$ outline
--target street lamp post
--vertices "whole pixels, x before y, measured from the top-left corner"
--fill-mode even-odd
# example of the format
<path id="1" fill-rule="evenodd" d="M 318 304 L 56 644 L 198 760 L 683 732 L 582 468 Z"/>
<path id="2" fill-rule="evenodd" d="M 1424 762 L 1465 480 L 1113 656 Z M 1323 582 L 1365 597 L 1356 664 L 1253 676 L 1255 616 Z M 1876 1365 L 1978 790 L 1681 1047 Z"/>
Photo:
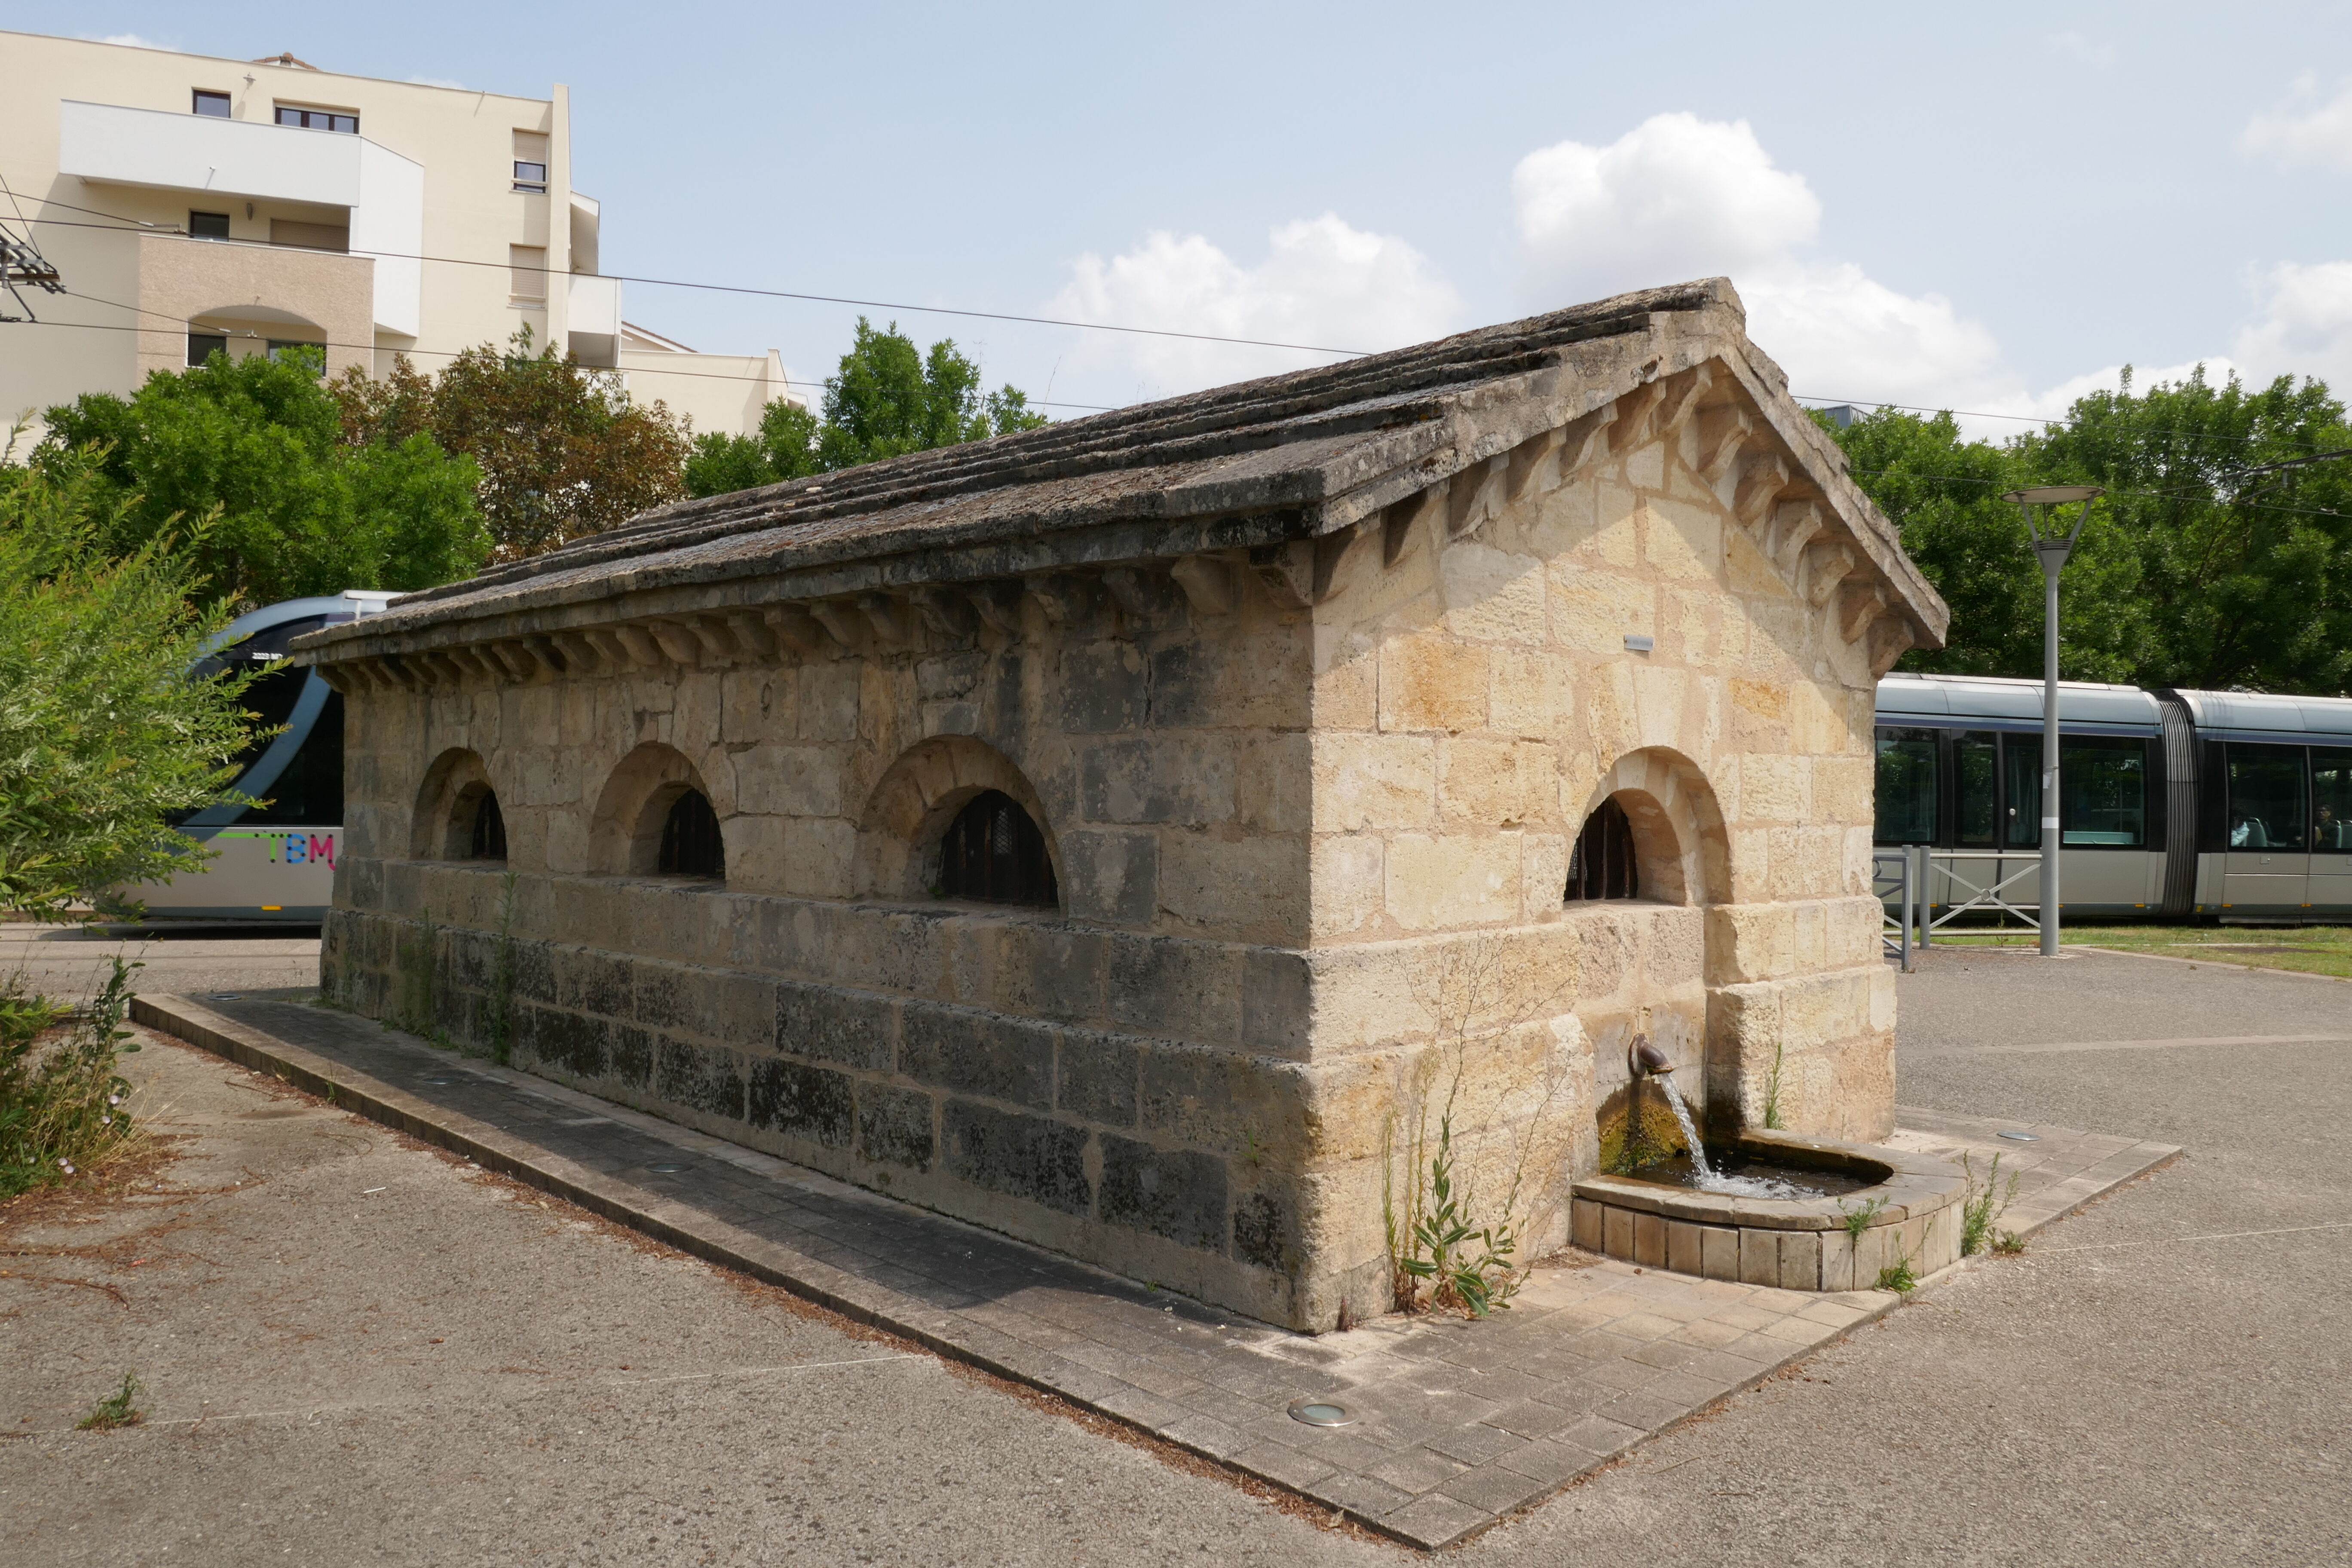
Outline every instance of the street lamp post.
<path id="1" fill-rule="evenodd" d="M 2053 958 L 2059 952 L 2061 827 L 2060 819 L 2059 618 L 2059 576 L 2081 532 L 2092 500 L 2105 492 L 2100 487 L 2053 486 L 2024 489 L 2005 493 L 2002 499 L 2017 503 L 2025 516 L 2032 542 L 2045 576 L 2044 717 L 2040 806 L 2041 871 L 2038 899 L 2040 954 Z M 2080 503 L 2073 530 L 2061 534 L 2055 510 L 2067 503 Z"/>

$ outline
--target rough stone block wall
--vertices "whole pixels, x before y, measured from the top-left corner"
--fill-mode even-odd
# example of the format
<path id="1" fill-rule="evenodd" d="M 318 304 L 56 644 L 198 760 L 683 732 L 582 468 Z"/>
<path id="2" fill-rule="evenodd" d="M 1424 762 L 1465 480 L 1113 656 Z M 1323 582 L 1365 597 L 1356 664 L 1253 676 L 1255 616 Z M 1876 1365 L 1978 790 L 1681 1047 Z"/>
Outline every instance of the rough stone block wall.
<path id="1" fill-rule="evenodd" d="M 958 592 L 865 592 L 752 614 L 725 593 L 578 621 L 562 656 L 449 653 L 353 694 L 347 837 L 323 967 L 347 1005 L 509 1046 L 533 1069 L 881 1190 L 1276 1321 L 1318 1329 L 1390 1304 L 1384 1221 L 1405 1148 L 1449 1106 L 1464 1171 L 1490 1217 L 1512 1192 L 1526 1257 L 1568 1238 L 1568 1185 L 1599 1163 L 1598 1121 L 1625 1083 L 1627 1042 L 1645 1029 L 1684 1069 L 1676 1080 L 1712 1125 L 1871 1138 L 1892 1126 L 1892 1003 L 1870 890 L 1872 686 L 1887 647 L 1847 594 L 1852 551 L 1822 552 L 1820 506 L 1757 430 L 1740 383 L 1698 365 L 1491 455 L 1339 533 L 1310 542 L 1008 577 Z M 938 838 L 959 805 L 984 788 L 1013 795 L 1044 831 L 1061 891 L 1059 910 L 1011 910 L 935 899 Z M 652 876 L 648 810 L 688 785 L 709 796 L 727 844 L 724 885 Z M 1635 900 L 1564 901 L 1572 846 L 1594 810 L 1613 798 L 1633 824 L 1643 887 Z M 494 788 L 509 843 L 506 868 L 448 859 L 457 804 Z"/>

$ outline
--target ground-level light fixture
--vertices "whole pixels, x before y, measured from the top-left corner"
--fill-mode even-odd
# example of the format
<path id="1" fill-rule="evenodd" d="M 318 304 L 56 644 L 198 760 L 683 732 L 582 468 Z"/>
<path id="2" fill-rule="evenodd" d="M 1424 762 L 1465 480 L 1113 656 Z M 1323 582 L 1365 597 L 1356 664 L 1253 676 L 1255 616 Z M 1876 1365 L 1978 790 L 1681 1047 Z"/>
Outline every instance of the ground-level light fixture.
<path id="1" fill-rule="evenodd" d="M 2059 616 L 2059 578 L 2086 521 L 2091 501 L 2105 493 L 2100 486 L 2063 485 L 2027 488 L 2005 492 L 2001 499 L 2019 505 L 2025 517 L 2032 547 L 2045 577 L 2044 714 L 2040 805 L 2041 868 L 2038 898 L 2039 951 L 2042 956 L 2056 957 L 2059 948 L 2061 891 L 2059 864 L 2062 832 L 2060 825 Z M 2071 530 L 2062 532 L 2056 510 L 2070 503 L 2079 506 Z"/>
<path id="2" fill-rule="evenodd" d="M 1325 1400 L 1301 1400 L 1289 1405 L 1287 1412 L 1294 1420 L 1311 1426 L 1328 1427 L 1343 1426 L 1354 1424 L 1358 1419 L 1357 1415 L 1347 1406 Z"/>

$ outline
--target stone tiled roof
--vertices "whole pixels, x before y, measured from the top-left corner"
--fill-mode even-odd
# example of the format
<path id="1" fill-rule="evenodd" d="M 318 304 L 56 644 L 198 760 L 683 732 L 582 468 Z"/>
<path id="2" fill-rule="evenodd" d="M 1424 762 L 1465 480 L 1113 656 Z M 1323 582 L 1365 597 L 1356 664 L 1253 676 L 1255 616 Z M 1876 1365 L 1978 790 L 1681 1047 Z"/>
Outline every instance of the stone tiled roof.
<path id="1" fill-rule="evenodd" d="M 1939 639 L 1945 609 L 1897 546 L 1893 530 L 1844 476 L 1842 454 L 1787 395 L 1781 373 L 1745 338 L 1743 309 L 1727 279 L 1643 290 L 1410 347 L 815 477 L 657 508 L 614 530 L 469 579 L 404 597 L 385 614 L 305 638 L 306 648 L 331 660 L 336 642 L 424 646 L 405 634 L 487 618 L 546 621 L 548 613 L 615 596 L 755 578 L 797 578 L 796 592 L 740 595 L 746 603 L 1047 570 L 1061 565 L 1269 546 L 1349 527 L 1384 508 L 1662 377 L 1713 358 L 1726 363 L 1904 602 L 1925 636 Z"/>

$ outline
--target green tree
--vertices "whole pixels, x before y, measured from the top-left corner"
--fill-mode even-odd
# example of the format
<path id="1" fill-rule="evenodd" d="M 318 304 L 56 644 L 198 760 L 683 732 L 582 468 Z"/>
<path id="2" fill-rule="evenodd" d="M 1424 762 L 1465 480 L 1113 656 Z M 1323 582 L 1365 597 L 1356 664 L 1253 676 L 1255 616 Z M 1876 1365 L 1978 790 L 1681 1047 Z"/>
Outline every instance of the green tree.
<path id="1" fill-rule="evenodd" d="M 556 355 L 551 345 L 534 353 L 527 326 L 502 351 L 488 343 L 459 354 L 436 376 L 424 376 L 402 355 L 382 379 L 350 371 L 331 388 L 349 442 L 380 445 L 426 434 L 445 450 L 471 458 L 480 468 L 478 498 L 499 561 L 527 557 L 617 525 L 638 512 L 682 495 L 681 468 L 690 450 L 687 432 L 664 404 L 637 405 L 615 374 L 582 366 L 573 354 Z"/>
<path id="2" fill-rule="evenodd" d="M 1904 669 L 2034 677 L 2041 671 L 2042 580 L 2016 507 L 1999 499 L 2004 491 L 2033 484 L 2089 483 L 2103 486 L 2063 582 L 2060 668 L 2066 678 L 2219 689 L 2238 685 L 2279 691 L 2340 692 L 2352 676 L 2352 462 L 2248 476 L 2247 468 L 2352 445 L 2341 408 L 2320 382 L 2283 377 L 2259 391 L 2209 384 L 2201 374 L 2136 395 L 2127 372 L 2121 391 L 2090 395 L 2046 428 L 2000 443 L 1964 440 L 1949 413 L 1927 417 L 1886 408 L 1834 433 L 1850 458 L 1854 479 L 1900 527 L 1905 546 L 1954 611 L 1948 648 L 1906 655 Z"/>
<path id="3" fill-rule="evenodd" d="M 57 481 L 100 486 L 105 551 L 122 556 L 180 528 L 178 520 L 209 517 L 212 522 L 183 539 L 192 576 L 228 601 L 255 604 L 354 587 L 417 589 L 471 574 L 488 554 L 488 540 L 473 494 L 478 470 L 423 437 L 348 446 L 334 401 L 320 383 L 313 361 L 215 355 L 201 368 L 153 374 L 131 397 L 92 393 L 47 411 L 48 434 L 31 459 Z"/>
<path id="4" fill-rule="evenodd" d="M 781 400 L 768 405 L 756 437 L 713 432 L 698 437 L 684 474 L 687 489 L 695 496 L 718 494 L 1043 426 L 1047 418 L 1029 409 L 1025 394 L 1009 384 L 983 395 L 981 368 L 948 339 L 934 343 L 926 354 L 893 323 L 878 331 L 862 316 L 857 321 L 855 342 L 825 385 L 822 420 L 805 409 Z"/>
<path id="5" fill-rule="evenodd" d="M 816 448 L 820 426 L 816 416 L 803 405 L 779 398 L 764 405 L 758 435 L 748 437 L 709 431 L 695 437 L 693 453 L 686 460 L 683 479 L 688 493 L 697 497 L 730 493 L 823 472 Z"/>
<path id="6" fill-rule="evenodd" d="M 52 916 L 82 900 L 114 908 L 108 889 L 193 868 L 206 854 L 164 821 L 226 798 L 249 719 L 239 700 L 249 675 L 188 679 L 188 670 L 228 617 L 226 605 L 207 599 L 196 563 L 212 552 L 211 522 L 142 535 L 137 497 L 121 497 L 96 451 L 62 454 L 38 468 L 0 468 L 0 907 Z M 138 542 L 119 555 L 109 542 L 126 536 Z"/>

